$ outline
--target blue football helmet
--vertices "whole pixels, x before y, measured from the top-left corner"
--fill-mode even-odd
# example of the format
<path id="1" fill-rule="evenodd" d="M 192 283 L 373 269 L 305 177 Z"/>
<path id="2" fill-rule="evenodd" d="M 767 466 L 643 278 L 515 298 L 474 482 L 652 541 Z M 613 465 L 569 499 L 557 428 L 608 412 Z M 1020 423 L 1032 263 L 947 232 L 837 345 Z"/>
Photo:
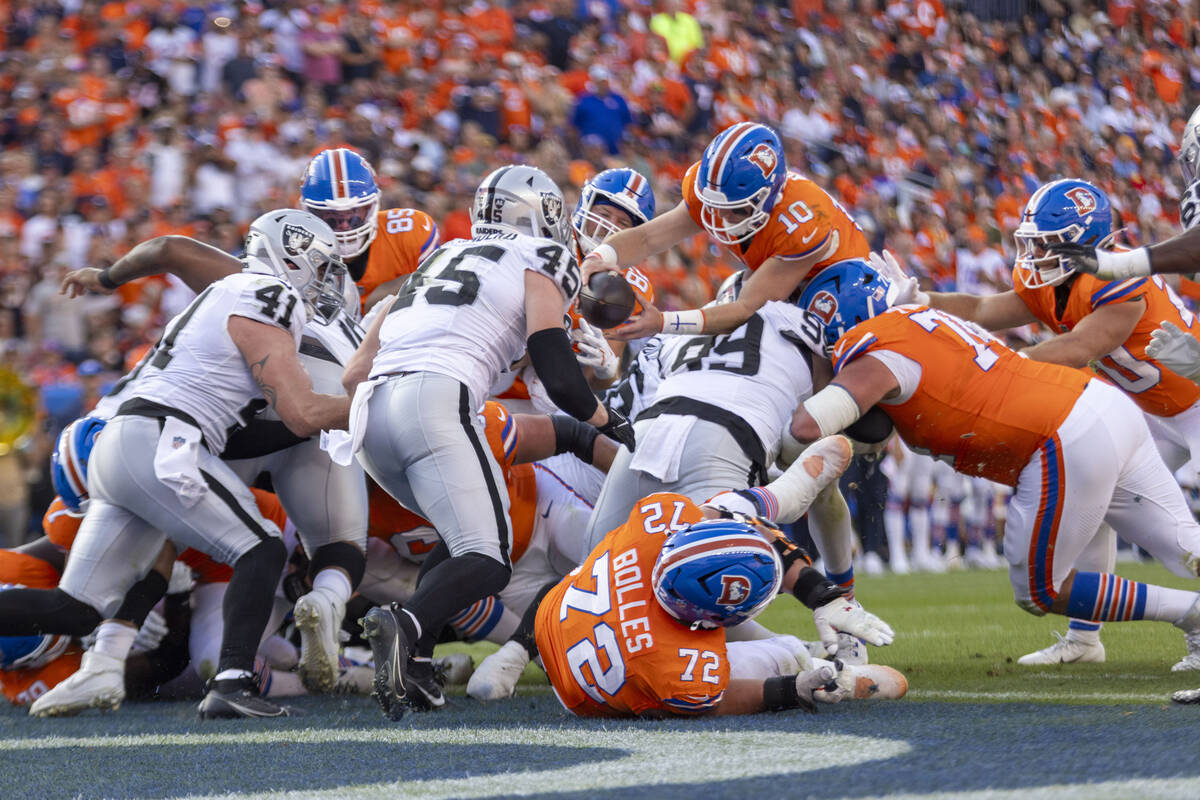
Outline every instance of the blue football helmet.
<path id="1" fill-rule="evenodd" d="M 51 459 L 51 473 L 52 485 L 69 510 L 78 513 L 83 509 L 88 499 L 87 469 L 90 456 L 96 437 L 106 424 L 106 420 L 86 415 L 72 422 L 61 432 Z"/>
<path id="2" fill-rule="evenodd" d="M 1041 186 L 1027 202 L 1015 235 L 1018 252 L 1016 261 L 1017 275 L 1026 288 L 1032 289 L 1059 284 L 1073 272 L 1069 260 L 1047 252 L 1047 245 L 1067 241 L 1098 248 L 1107 248 L 1112 242 L 1112 207 L 1107 195 L 1093 184 L 1077 179 L 1062 179 Z"/>
<path id="3" fill-rule="evenodd" d="M 720 244 L 735 245 L 748 239 L 764 226 L 787 178 L 786 162 L 781 139 L 775 131 L 761 124 L 742 122 L 725 129 L 705 149 L 695 177 L 695 192 L 701 203 L 701 222 L 708 234 Z"/>
<path id="4" fill-rule="evenodd" d="M 651 579 L 656 599 L 666 612 L 679 621 L 694 628 L 729 627 L 751 619 L 770 603 L 779 590 L 783 575 L 782 564 L 773 546 L 751 524 L 726 518 L 698 522 L 667 537 L 653 569 Z"/>
<path id="5" fill-rule="evenodd" d="M 339 255 L 344 259 L 350 259 L 362 253 L 369 247 L 377 232 L 377 217 L 381 193 L 376 183 L 374 170 L 366 159 L 352 150 L 344 148 L 322 150 L 309 163 L 301 183 L 301 207 L 324 220 L 334 231 Z"/>
<path id="6" fill-rule="evenodd" d="M 816 316 L 823 326 L 824 349 L 827 356 L 831 354 L 838 339 L 856 325 L 885 311 L 894 304 L 898 288 L 887 278 L 861 259 L 848 259 L 834 264 L 822 270 L 809 282 L 801 295 L 799 306 Z"/>
<path id="7" fill-rule="evenodd" d="M 71 637 L 57 634 L 47 634 L 43 635 L 13 636 L 0 636 L 0 670 L 32 669 L 43 666 L 62 654 L 70 643 Z"/>
<path id="8" fill-rule="evenodd" d="M 624 228 L 593 212 L 596 205 L 610 205 L 628 214 L 633 228 L 654 218 L 656 204 L 650 181 L 642 174 L 632 169 L 623 167 L 603 171 L 584 184 L 571 220 L 581 251 L 585 254 L 593 250 L 609 236 Z"/>

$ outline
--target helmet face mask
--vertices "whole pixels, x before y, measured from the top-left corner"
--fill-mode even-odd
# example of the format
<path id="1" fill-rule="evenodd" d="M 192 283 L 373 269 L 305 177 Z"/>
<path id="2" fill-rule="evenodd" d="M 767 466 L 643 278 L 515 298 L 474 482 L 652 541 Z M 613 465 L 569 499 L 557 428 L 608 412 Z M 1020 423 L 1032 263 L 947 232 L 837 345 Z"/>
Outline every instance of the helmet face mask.
<path id="1" fill-rule="evenodd" d="M 609 236 L 617 232 L 643 224 L 653 218 L 655 211 L 655 199 L 648 180 L 641 174 L 629 168 L 616 168 L 603 171 L 584 184 L 571 221 L 581 252 L 585 254 L 595 249 Z"/>
<path id="2" fill-rule="evenodd" d="M 1068 259 L 1052 254 L 1048 248 L 1054 243 L 1071 242 L 1102 249 L 1110 247 L 1113 239 L 1111 205 L 1106 195 L 1096 186 L 1081 180 L 1065 179 L 1043 185 L 1030 198 L 1022 214 L 1022 220 L 1014 234 L 1017 246 L 1016 275 L 1024 287 L 1031 290 L 1061 284 L 1074 273 Z"/>
<path id="3" fill-rule="evenodd" d="M 764 227 L 788 177 L 782 143 L 777 133 L 767 126 L 746 122 L 736 124 L 724 130 L 708 145 L 699 164 L 695 178 L 695 191 L 701 205 L 700 215 L 702 227 L 716 242 L 729 246 L 741 244 L 751 238 Z"/>
<path id="4" fill-rule="evenodd" d="M 339 255 L 344 259 L 354 258 L 367 250 L 377 234 L 379 205 L 381 193 L 375 181 L 375 172 L 369 163 L 357 153 L 346 148 L 336 148 L 320 152 L 310 161 L 301 184 L 301 207 L 325 221 L 333 231 Z"/>
<path id="5" fill-rule="evenodd" d="M 556 183 L 540 169 L 525 165 L 509 165 L 497 169 L 485 177 L 476 191 L 471 214 L 473 236 L 491 233 L 514 233 L 553 240 L 563 245 L 572 245 L 574 234 L 565 212 L 563 195 Z"/>
<path id="6" fill-rule="evenodd" d="M 333 233 L 323 221 L 311 213 L 292 209 L 283 209 L 264 214 L 252 222 L 246 238 L 244 261 L 249 271 L 273 275 L 293 285 L 301 293 L 309 320 L 315 315 L 328 322 L 342 306 L 346 296 L 343 283 L 346 267 L 337 251 Z"/>

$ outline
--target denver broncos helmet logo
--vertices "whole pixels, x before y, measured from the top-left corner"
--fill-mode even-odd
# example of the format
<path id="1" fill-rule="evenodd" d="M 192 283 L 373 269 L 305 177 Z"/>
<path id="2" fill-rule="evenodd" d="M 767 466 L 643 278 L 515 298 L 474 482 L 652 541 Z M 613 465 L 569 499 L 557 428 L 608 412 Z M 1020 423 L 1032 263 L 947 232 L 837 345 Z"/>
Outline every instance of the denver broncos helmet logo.
<path id="1" fill-rule="evenodd" d="M 751 585 L 749 579 L 740 575 L 731 575 L 721 574 L 722 591 L 717 603 L 721 605 L 736 605 L 744 601 L 750 595 Z"/>
<path id="2" fill-rule="evenodd" d="M 1076 187 L 1066 192 L 1065 196 L 1075 205 L 1076 211 L 1080 216 L 1086 216 L 1096 209 L 1098 204 L 1095 195 L 1090 191 L 1083 187 Z"/>
<path id="3" fill-rule="evenodd" d="M 777 156 L 774 150 L 766 143 L 760 143 L 754 149 L 746 158 L 761 170 L 764 178 L 769 178 L 774 171 L 777 163 Z"/>
<path id="4" fill-rule="evenodd" d="M 831 324 L 838 308 L 837 298 L 827 291 L 821 290 L 812 299 L 809 304 L 808 310 L 820 318 L 823 323 L 827 325 Z"/>

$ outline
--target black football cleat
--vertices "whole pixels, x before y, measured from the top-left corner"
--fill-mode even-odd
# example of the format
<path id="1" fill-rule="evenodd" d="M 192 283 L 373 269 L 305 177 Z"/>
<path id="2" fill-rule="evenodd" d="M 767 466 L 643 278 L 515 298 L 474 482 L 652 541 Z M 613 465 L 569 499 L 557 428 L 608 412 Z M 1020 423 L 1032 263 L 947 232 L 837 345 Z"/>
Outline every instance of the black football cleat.
<path id="1" fill-rule="evenodd" d="M 438 710 L 446 705 L 446 700 L 442 688 L 442 681 L 438 681 L 439 671 L 431 660 L 423 660 L 409 659 L 406 672 L 408 681 L 407 690 L 408 703 L 414 711 L 427 711 Z"/>
<path id="2" fill-rule="evenodd" d="M 199 705 L 200 720 L 248 718 L 271 718 L 286 717 L 290 715 L 289 707 L 279 705 L 261 696 L 257 682 L 252 676 L 237 679 L 215 680 L 209 681 L 207 693 Z"/>
<path id="3" fill-rule="evenodd" d="M 411 646 L 393 607 L 380 606 L 370 610 L 360 621 L 364 636 L 371 646 L 375 665 L 375 675 L 372 695 L 386 716 L 395 721 L 400 720 L 409 706 L 408 691 L 409 677 L 407 673 L 411 650 Z M 429 677 L 432 683 L 432 670 Z"/>

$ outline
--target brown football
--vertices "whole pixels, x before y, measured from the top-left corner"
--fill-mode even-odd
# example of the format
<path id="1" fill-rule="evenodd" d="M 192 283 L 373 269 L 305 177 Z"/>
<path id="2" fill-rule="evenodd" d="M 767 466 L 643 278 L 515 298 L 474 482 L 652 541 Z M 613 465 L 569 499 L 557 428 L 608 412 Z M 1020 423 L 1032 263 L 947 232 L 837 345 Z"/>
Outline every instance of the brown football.
<path id="1" fill-rule="evenodd" d="M 601 272 L 593 275 L 586 286 L 581 289 L 578 300 L 580 314 L 591 324 L 602 329 L 612 328 L 626 321 L 635 309 L 636 301 L 635 292 L 622 275 L 612 272 Z"/>

